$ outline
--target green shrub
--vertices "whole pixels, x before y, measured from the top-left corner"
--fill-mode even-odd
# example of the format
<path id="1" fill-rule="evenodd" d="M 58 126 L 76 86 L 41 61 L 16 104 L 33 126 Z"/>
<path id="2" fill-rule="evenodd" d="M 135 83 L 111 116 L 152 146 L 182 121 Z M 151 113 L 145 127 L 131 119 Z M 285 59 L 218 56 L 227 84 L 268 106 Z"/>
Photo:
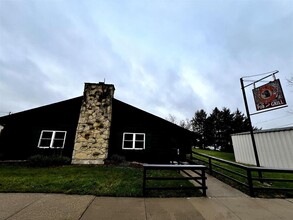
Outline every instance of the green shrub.
<path id="1" fill-rule="evenodd" d="M 124 156 L 116 154 L 114 154 L 109 158 L 111 159 L 108 159 L 105 161 L 105 165 L 113 165 L 126 166 L 130 165 L 129 164 L 128 160 L 127 162 Z"/>
<path id="2" fill-rule="evenodd" d="M 43 167 L 54 166 L 58 166 L 70 164 L 71 160 L 70 158 L 62 156 L 56 156 L 52 155 L 52 156 L 39 155 L 35 155 L 28 158 L 28 163 L 30 166 Z"/>
<path id="3" fill-rule="evenodd" d="M 118 163 L 122 163 L 126 161 L 124 156 L 119 155 L 115 154 L 113 155 L 112 155 L 110 159 L 115 162 Z"/>

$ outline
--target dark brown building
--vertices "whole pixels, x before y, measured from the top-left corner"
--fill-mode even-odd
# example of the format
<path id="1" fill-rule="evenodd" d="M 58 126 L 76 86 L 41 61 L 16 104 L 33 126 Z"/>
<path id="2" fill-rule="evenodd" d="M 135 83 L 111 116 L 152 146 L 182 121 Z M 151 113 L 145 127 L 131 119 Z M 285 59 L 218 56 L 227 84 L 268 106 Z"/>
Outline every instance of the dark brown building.
<path id="1" fill-rule="evenodd" d="M 132 161 L 160 163 L 167 163 L 174 159 L 178 151 L 182 159 L 191 152 L 191 147 L 196 136 L 196 134 L 154 115 L 120 101 L 114 98 L 114 86 L 102 83 L 86 83 L 83 96 L 52 104 L 2 117 L 0 117 L 0 124 L 4 127 L 0 135 L 0 160 L 7 160 L 26 159 L 30 156 L 38 154 L 43 154 L 47 155 L 60 154 L 72 158 L 72 163 L 77 164 L 103 164 L 105 160 L 113 155 L 117 155 L 124 156 L 127 160 Z"/>

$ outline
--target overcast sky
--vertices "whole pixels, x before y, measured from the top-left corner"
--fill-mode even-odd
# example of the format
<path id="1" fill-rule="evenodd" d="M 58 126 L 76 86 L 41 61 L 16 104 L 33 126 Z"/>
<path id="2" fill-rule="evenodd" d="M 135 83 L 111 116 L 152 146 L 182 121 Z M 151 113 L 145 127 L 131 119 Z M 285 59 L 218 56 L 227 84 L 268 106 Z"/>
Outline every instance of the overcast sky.
<path id="1" fill-rule="evenodd" d="M 97 83 L 101 81 L 116 85 L 115 98 L 164 118 L 170 114 L 175 115 L 178 121 L 187 118 L 191 119 L 196 110 L 204 109 L 209 114 L 213 108 L 229 107 L 234 112 L 237 108 L 245 114 L 244 104 L 239 80 L 241 77 L 279 70 L 276 77 L 280 78 L 289 107 L 257 115 L 252 117 L 253 125 L 258 127 L 267 128 L 293 126 L 293 86 L 289 86 L 286 79 L 293 77 L 293 0 L 245 0 L 239 1 L 227 0 L 86 0 L 0 0 L 0 116 L 12 112 L 17 112 L 79 96 L 83 93 L 84 82 Z M 246 89 L 251 114 L 256 111 L 252 98 L 251 86 Z"/>

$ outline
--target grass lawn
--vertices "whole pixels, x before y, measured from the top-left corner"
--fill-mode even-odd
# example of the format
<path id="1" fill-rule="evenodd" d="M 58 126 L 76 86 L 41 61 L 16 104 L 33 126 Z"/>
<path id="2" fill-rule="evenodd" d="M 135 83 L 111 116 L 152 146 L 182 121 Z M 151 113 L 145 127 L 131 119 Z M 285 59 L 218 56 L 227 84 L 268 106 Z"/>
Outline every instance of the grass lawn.
<path id="1" fill-rule="evenodd" d="M 56 167 L 30 167 L 22 165 L 8 165 L 0 164 L 0 192 L 20 192 L 43 193 L 59 193 L 87 195 L 105 196 L 138 197 L 142 196 L 142 169 L 140 168 L 112 166 L 77 166 L 72 165 Z M 149 196 L 156 197 L 171 197 L 194 196 L 201 196 L 201 192 L 195 188 L 194 190 L 174 191 L 150 191 Z M 164 184 L 164 186 L 172 186 L 177 185 L 192 186 L 191 183 L 186 180 L 182 182 L 172 181 L 165 181 L 162 183 L 154 183 L 155 185 L 160 184 Z M 155 176 L 173 176 L 171 177 L 181 175 L 174 171 L 155 171 L 150 175 Z"/>
<path id="2" fill-rule="evenodd" d="M 193 151 L 198 153 L 207 154 L 207 155 L 223 159 L 230 161 L 235 162 L 235 160 L 234 153 L 230 153 L 217 151 L 208 150 L 198 149 L 193 149 Z"/>

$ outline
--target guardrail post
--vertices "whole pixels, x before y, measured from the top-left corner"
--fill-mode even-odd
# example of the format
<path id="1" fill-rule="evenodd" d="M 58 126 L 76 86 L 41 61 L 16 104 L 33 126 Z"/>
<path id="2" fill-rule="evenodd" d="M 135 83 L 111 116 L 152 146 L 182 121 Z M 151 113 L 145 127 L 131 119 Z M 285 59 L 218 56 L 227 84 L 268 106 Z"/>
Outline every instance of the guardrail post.
<path id="1" fill-rule="evenodd" d="M 143 196 L 145 196 L 145 192 L 146 182 L 146 169 L 144 166 L 143 171 Z"/>
<path id="2" fill-rule="evenodd" d="M 208 158 L 209 166 L 209 172 L 211 176 L 213 172 L 212 169 L 212 162 L 210 157 Z"/>
<path id="3" fill-rule="evenodd" d="M 252 197 L 256 196 L 254 194 L 253 183 L 251 170 L 248 168 L 247 171 L 247 179 L 248 183 L 249 191 L 250 196 Z"/>
<path id="4" fill-rule="evenodd" d="M 203 191 L 203 196 L 206 196 L 206 180 L 205 173 L 205 169 L 202 169 L 202 191 L 203 189 L 202 193 Z"/>

